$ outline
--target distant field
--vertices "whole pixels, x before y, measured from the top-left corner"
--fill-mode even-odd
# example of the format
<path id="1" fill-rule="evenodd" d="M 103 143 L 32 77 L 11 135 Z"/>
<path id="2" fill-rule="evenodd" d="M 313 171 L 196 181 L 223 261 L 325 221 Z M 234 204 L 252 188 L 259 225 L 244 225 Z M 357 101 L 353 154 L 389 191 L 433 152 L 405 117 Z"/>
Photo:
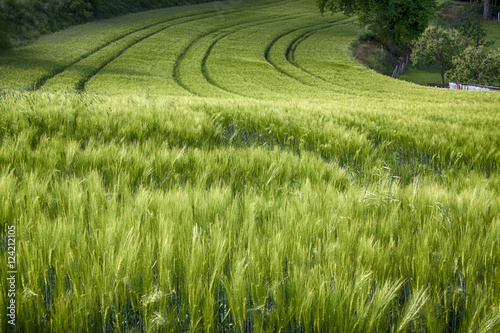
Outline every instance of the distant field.
<path id="1" fill-rule="evenodd" d="M 146 12 L 74 27 L 41 38 L 35 43 L 0 55 L 0 246 L 2 253 L 0 288 L 6 292 L 11 269 L 16 272 L 16 326 L 13 330 L 7 316 L 9 297 L 0 298 L 2 331 L 35 332 L 497 332 L 500 328 L 500 93 L 452 91 L 429 88 L 379 75 L 354 61 L 349 47 L 360 33 L 352 18 L 319 14 L 314 1 L 231 1 Z M 15 251 L 8 246 L 9 230 L 15 225 Z M 11 257 L 16 256 L 15 268 L 7 266 Z"/>

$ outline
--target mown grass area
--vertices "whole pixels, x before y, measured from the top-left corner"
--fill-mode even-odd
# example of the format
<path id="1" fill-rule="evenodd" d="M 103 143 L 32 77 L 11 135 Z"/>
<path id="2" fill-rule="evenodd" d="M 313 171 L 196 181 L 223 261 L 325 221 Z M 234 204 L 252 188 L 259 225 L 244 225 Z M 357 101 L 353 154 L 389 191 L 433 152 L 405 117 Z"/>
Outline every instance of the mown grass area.
<path id="1" fill-rule="evenodd" d="M 360 35 L 357 25 L 343 16 L 319 15 L 313 1 L 249 1 L 197 6 L 181 11 L 153 11 L 62 31 L 0 57 L 1 84 L 0 107 L 0 154 L 1 290 L 7 290 L 8 226 L 16 226 L 16 331 L 157 332 L 496 332 L 500 326 L 500 172 L 500 97 L 497 93 L 438 90 L 384 77 L 360 65 L 351 57 L 350 44 Z M 61 59 L 48 66 L 27 56 L 31 51 L 52 50 L 38 59 Z M 8 297 L 0 298 L 2 330 L 12 330 L 6 320 Z M 87 38 L 89 31 L 102 31 L 98 38 Z M 74 50 L 71 41 L 82 47 Z"/>
<path id="2" fill-rule="evenodd" d="M 489 22 L 485 22 L 484 24 L 487 31 L 488 40 L 492 40 L 494 43 L 488 48 L 491 49 L 496 49 L 500 48 L 500 22 L 498 21 L 491 21 Z"/>
<path id="3" fill-rule="evenodd" d="M 422 66 L 414 66 L 411 62 L 408 67 L 407 72 L 399 76 L 398 79 L 409 82 L 415 83 L 420 85 L 435 84 L 441 84 L 441 78 L 440 65 L 437 63 L 429 67 Z M 449 83 L 445 75 L 445 86 Z"/>

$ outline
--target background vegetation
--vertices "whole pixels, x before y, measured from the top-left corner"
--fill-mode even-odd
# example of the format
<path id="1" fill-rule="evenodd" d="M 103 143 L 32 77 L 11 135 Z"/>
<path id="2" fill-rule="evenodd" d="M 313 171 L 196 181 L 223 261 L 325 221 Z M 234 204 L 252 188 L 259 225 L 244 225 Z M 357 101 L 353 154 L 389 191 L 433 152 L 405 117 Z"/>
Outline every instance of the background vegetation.
<path id="1" fill-rule="evenodd" d="M 359 22 L 378 38 L 391 52 L 398 56 L 404 53 L 407 49 L 409 44 L 415 39 L 424 31 L 433 15 L 437 6 L 437 0 L 384 0 L 376 1 L 354 0 L 316 0 L 317 5 L 322 13 L 327 10 L 334 12 L 341 12 L 347 15 L 356 15 Z"/>
<path id="2" fill-rule="evenodd" d="M 478 3 L 471 4 L 467 2 L 451 1 L 444 1 L 431 24 L 445 30 L 454 29 L 458 31 L 463 41 L 456 40 L 454 44 L 464 43 L 472 46 L 477 49 L 482 45 L 484 46 L 481 53 L 481 57 L 485 57 L 488 52 L 498 52 L 500 45 L 498 42 L 498 37 L 500 30 L 500 23 L 493 21 L 482 21 L 482 6 Z M 436 83 L 443 80 L 441 64 L 437 61 L 429 66 L 422 66 L 422 61 L 418 67 L 411 63 L 408 67 L 408 72 L 400 76 L 401 79 L 420 84 Z M 490 85 L 496 85 L 495 70 L 490 70 L 487 80 L 481 79 L 479 81 L 475 75 L 461 76 L 461 82 L 477 83 L 481 82 Z M 453 69 L 444 77 L 444 83 L 447 84 L 449 75 L 453 75 L 460 72 L 459 65 L 453 65 L 453 62 L 449 60 L 443 65 Z M 482 71 L 480 63 L 483 61 L 477 60 L 472 72 L 478 72 Z M 444 49 L 442 51 L 447 54 L 445 58 L 453 59 L 453 52 L 449 52 Z M 498 11 L 499 7 L 493 7 L 495 13 Z M 465 58 L 459 54 L 456 61 L 460 58 Z M 498 64 L 492 67 L 496 67 L 500 64 Z M 465 50 L 466 46 L 461 49 Z"/>

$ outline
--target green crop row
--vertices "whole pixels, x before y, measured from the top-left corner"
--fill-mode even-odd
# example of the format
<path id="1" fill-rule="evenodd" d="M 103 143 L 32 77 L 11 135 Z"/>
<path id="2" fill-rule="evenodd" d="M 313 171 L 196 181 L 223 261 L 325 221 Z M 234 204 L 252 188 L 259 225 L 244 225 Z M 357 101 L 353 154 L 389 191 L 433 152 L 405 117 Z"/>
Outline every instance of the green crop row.
<path id="1" fill-rule="evenodd" d="M 19 45 L 47 33 L 63 29 L 76 24 L 80 24 L 97 19 L 108 18 L 114 16 L 154 9 L 197 3 L 209 2 L 205 0 L 186 1 L 180 0 L 146 0 L 142 1 L 120 0 L 103 1 L 97 0 L 83 0 L 63 1 L 47 0 L 39 1 L 1 0 L 0 5 L 0 50 L 8 49 L 14 45 Z"/>

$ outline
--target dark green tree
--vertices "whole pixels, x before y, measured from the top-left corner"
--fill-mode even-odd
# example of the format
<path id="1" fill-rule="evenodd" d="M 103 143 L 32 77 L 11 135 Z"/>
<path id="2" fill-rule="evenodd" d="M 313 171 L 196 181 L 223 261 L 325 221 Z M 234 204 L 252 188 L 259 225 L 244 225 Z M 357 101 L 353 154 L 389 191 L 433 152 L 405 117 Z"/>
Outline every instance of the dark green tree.
<path id="1" fill-rule="evenodd" d="M 464 52 L 459 55 L 454 57 L 452 61 L 453 67 L 446 74 L 451 81 L 483 85 L 498 85 L 500 82 L 500 52 L 491 50 L 487 53 L 483 52 L 483 48 L 481 45 L 479 48 L 471 47 L 466 48 Z"/>
<path id="2" fill-rule="evenodd" d="M 0 3 L 0 50 L 6 49 L 10 47 L 10 44 L 8 36 L 8 26 L 6 22 L 6 18 L 2 7 Z"/>
<path id="3" fill-rule="evenodd" d="M 419 38 L 417 41 L 411 58 L 414 64 L 424 63 L 427 67 L 437 62 L 440 64 L 441 78 L 442 85 L 444 85 L 444 77 L 446 71 L 452 68 L 452 62 L 453 58 L 461 53 L 466 46 L 467 40 L 455 29 L 447 29 L 437 26 L 429 26 Z"/>
<path id="4" fill-rule="evenodd" d="M 468 46 L 472 46 L 476 48 L 483 46 L 487 47 L 492 45 L 494 42 L 490 40 L 488 41 L 486 40 L 487 32 L 483 25 L 483 23 L 479 20 L 478 16 L 473 13 L 469 12 L 465 12 L 458 18 L 458 23 L 454 25 L 454 28 L 458 30 L 463 36 L 467 38 Z"/>
<path id="5" fill-rule="evenodd" d="M 420 35 L 424 31 L 433 15 L 436 5 L 436 0 L 316 0 L 318 7 L 323 14 L 326 11 L 341 12 L 348 16 L 352 15 L 356 15 L 360 23 L 365 26 L 375 35 L 385 40 L 389 46 L 396 47 L 405 46 Z"/>

